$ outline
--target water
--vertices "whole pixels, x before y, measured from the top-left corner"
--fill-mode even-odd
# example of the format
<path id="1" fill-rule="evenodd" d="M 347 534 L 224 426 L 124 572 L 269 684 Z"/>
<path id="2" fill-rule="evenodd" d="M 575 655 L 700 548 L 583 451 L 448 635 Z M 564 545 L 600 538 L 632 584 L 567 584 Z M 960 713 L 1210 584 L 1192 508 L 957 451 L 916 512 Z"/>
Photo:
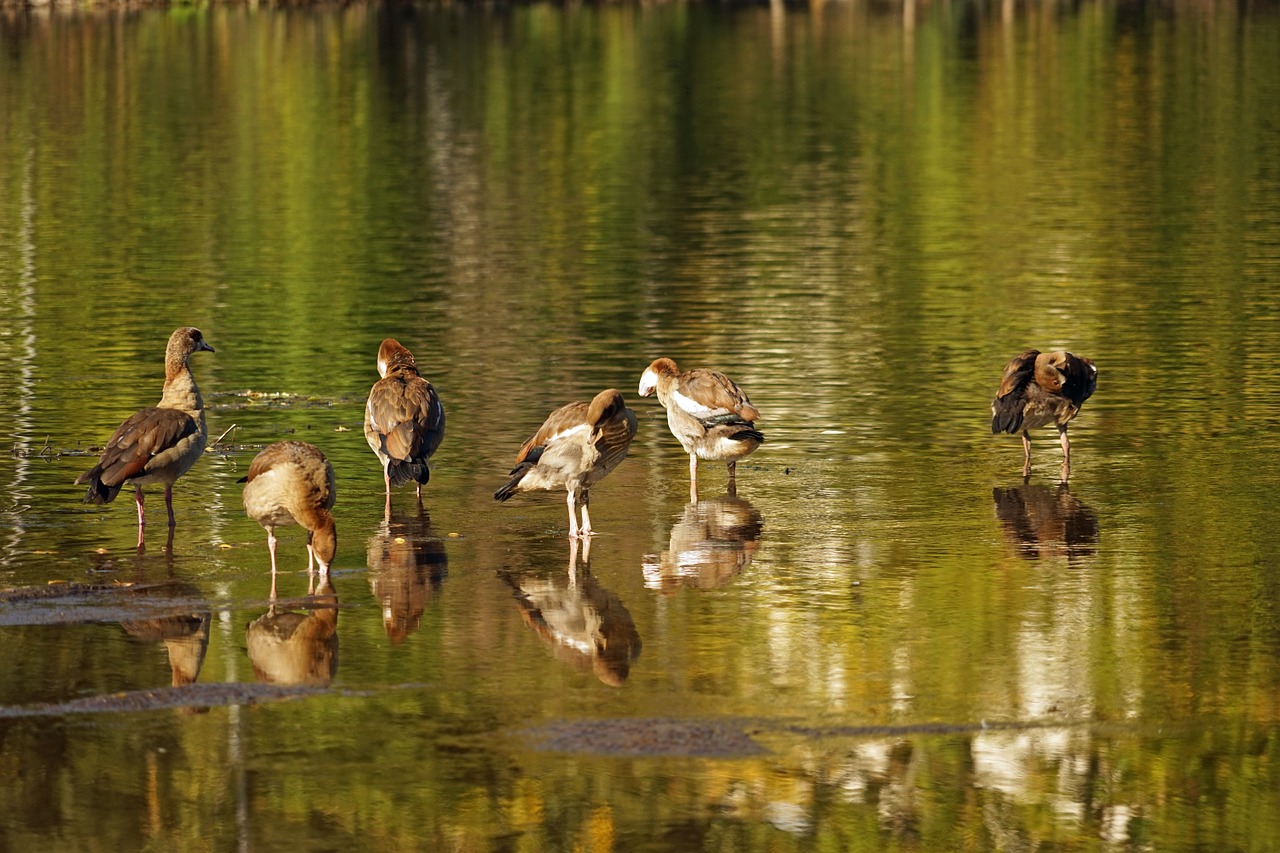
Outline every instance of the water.
<path id="1" fill-rule="evenodd" d="M 0 840 L 13 849 L 346 848 L 499 850 L 1274 849 L 1280 845 L 1280 579 L 1274 533 L 1280 332 L 1280 22 L 1275 6 L 944 4 L 902 8 L 858 3 L 807 6 L 193 8 L 3 13 L 0 19 L 0 428 L 0 588 L 0 730 Z M 179 325 L 196 324 L 218 351 L 192 359 L 218 446 L 177 484 L 173 545 L 154 522 L 139 555 L 130 501 L 90 508 L 72 482 L 122 418 L 159 398 L 164 340 Z M 629 459 L 592 491 L 593 541 L 573 553 L 560 494 L 492 502 L 520 444 L 555 406 L 618 386 L 641 419 Z M 302 535 L 281 531 L 281 605 L 271 611 L 265 533 L 242 514 L 238 479 L 259 447 L 287 436 L 317 443 L 338 469 L 338 553 L 330 589 L 309 591 Z M 718 466 L 703 466 L 701 503 L 688 506 L 687 465 L 656 402 L 635 395 L 641 371 L 657 355 L 729 372 L 762 410 L 766 445 L 739 467 L 736 499 Z M 381 473 L 359 430 L 379 341 L 389 335 L 410 346 L 448 408 L 448 430 L 421 507 L 403 490 L 384 519 Z M 1072 483 L 1059 486 L 1053 431 L 1036 436 L 1033 476 L 1024 485 L 1017 438 L 990 436 L 988 407 L 1006 360 L 1026 348 L 1068 348 L 1098 361 L 1099 389 L 1072 426 Z M 295 637 L 294 649 L 270 657 L 271 631 Z"/>

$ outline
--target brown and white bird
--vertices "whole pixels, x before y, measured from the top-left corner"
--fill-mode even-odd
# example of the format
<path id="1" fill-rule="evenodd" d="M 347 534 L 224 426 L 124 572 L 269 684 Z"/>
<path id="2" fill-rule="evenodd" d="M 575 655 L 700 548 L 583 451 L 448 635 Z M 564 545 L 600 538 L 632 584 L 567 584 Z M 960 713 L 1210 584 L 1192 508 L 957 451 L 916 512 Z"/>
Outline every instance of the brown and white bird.
<path id="1" fill-rule="evenodd" d="M 566 488 L 570 538 L 587 537 L 593 533 L 589 515 L 589 489 L 621 463 L 637 430 L 638 424 L 635 413 L 627 407 L 621 393 L 614 388 L 598 393 L 590 403 L 572 402 L 553 411 L 535 434 L 521 446 L 509 482 L 495 493 L 495 501 L 505 501 L 517 493 L 535 490 Z M 579 529 L 575 508 L 580 502 L 582 523 Z"/>
<path id="2" fill-rule="evenodd" d="M 1097 383 L 1097 369 L 1092 361 L 1065 351 L 1043 352 L 1028 350 L 1010 361 L 1005 368 L 1000 386 L 992 405 L 992 433 L 1022 434 L 1024 452 L 1023 478 L 1030 476 L 1031 452 L 1030 430 L 1052 424 L 1058 428 L 1063 455 L 1060 480 L 1067 481 L 1070 471 L 1070 446 L 1067 434 L 1068 423 L 1075 418 L 1084 402 L 1094 393 Z"/>
<path id="3" fill-rule="evenodd" d="M 445 433 L 445 414 L 439 398 L 431 383 L 420 375 L 413 354 L 395 339 L 387 338 L 379 347 L 377 366 L 381 378 L 371 389 L 366 407 L 364 429 L 366 440 L 383 465 L 387 505 L 390 505 L 391 486 L 415 481 L 417 494 L 421 498 L 421 487 L 430 480 L 428 461 L 440 445 Z"/>
<path id="4" fill-rule="evenodd" d="M 723 374 L 705 368 L 680 372 L 675 362 L 668 358 L 658 358 L 642 374 L 639 386 L 640 396 L 648 396 L 656 390 L 659 401 L 666 410 L 669 428 L 690 458 L 690 495 L 692 501 L 697 502 L 697 473 L 698 459 L 727 462 L 730 494 L 736 489 L 736 462 L 756 450 L 764 441 L 764 435 L 753 426 L 760 414 L 739 386 Z"/>
<path id="5" fill-rule="evenodd" d="M 172 486 L 202 455 L 207 443 L 208 433 L 202 398 L 189 366 L 189 357 L 197 351 L 214 351 L 197 328 L 183 327 L 173 331 L 167 344 L 165 362 L 166 371 L 161 400 L 157 406 L 142 409 L 125 420 L 110 437 L 97 465 L 77 478 L 75 484 L 90 484 L 84 502 L 99 504 L 112 502 L 125 484 L 134 485 L 138 520 L 138 547 L 143 548 L 145 522 L 143 485 L 163 483 L 169 529 L 176 525 L 172 504 Z"/>
<path id="6" fill-rule="evenodd" d="M 319 449 L 306 442 L 287 440 L 268 445 L 253 460 L 244 481 L 243 504 L 247 515 L 267 530 L 273 578 L 272 593 L 274 598 L 276 566 L 276 527 L 298 524 L 307 529 L 308 571 L 313 573 L 315 564 L 319 564 L 321 576 L 326 575 L 336 553 L 336 526 L 331 511 L 335 503 L 335 477 L 333 467 Z"/>

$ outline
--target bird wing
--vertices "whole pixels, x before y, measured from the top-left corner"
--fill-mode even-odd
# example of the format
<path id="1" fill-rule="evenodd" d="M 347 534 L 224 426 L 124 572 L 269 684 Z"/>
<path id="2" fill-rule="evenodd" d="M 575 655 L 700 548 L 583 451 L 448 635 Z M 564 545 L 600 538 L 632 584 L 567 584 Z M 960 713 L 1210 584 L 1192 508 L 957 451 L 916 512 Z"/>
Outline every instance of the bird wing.
<path id="1" fill-rule="evenodd" d="M 997 399 L 1002 399 L 1020 390 L 1034 377 L 1036 360 L 1040 353 L 1036 350 L 1028 350 L 1010 361 L 1005 367 L 1001 383 L 997 395 Z"/>
<path id="2" fill-rule="evenodd" d="M 1077 409 L 1096 391 L 1097 377 L 1097 368 L 1090 359 L 1080 357 L 1068 352 L 1063 354 L 1057 366 L 1065 378 L 1060 392 L 1070 400 Z"/>
<path id="3" fill-rule="evenodd" d="M 625 459 L 631 442 L 637 433 L 638 421 L 634 411 L 624 406 L 609 418 L 598 425 L 594 435 L 594 442 L 600 458 L 598 465 L 600 472 L 599 479 L 611 471 Z"/>
<path id="4" fill-rule="evenodd" d="M 571 441 L 583 441 L 590 431 L 590 425 L 586 419 L 588 404 L 584 402 L 572 402 L 553 411 L 535 434 L 523 444 L 515 460 L 518 465 L 527 461 L 537 461 L 529 458 L 535 451 L 540 455 L 548 448 Z"/>
<path id="5" fill-rule="evenodd" d="M 744 421 L 750 422 L 760 417 L 759 411 L 753 406 L 745 393 L 731 380 L 719 372 L 703 369 L 695 369 L 681 374 L 671 395 L 673 402 L 689 415 L 701 421 L 723 422 Z"/>
<path id="6" fill-rule="evenodd" d="M 185 412 L 172 408 L 151 407 L 138 411 L 123 422 L 111 436 L 97 466 L 91 471 L 78 478 L 77 483 L 87 482 L 94 477 L 107 486 L 117 486 L 148 471 L 155 465 L 169 464 L 168 452 L 177 450 L 181 441 L 199 432 L 199 424 L 195 418 Z"/>
<path id="7" fill-rule="evenodd" d="M 365 425 L 366 437 L 375 450 L 382 448 L 392 460 L 413 460 L 429 456 L 434 453 L 443 439 L 445 418 L 443 409 L 436 391 L 428 381 L 414 373 L 396 372 L 378 381 L 371 390 L 366 408 Z"/>

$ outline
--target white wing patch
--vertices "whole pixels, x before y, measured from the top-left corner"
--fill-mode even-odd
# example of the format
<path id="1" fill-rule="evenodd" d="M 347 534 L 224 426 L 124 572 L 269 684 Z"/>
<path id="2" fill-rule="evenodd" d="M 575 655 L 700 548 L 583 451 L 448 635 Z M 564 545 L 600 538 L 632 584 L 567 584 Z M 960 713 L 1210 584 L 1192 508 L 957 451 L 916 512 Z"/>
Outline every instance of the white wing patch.
<path id="1" fill-rule="evenodd" d="M 590 425 L 585 423 L 581 423 L 553 434 L 546 439 L 546 444 L 550 445 L 557 442 L 565 440 L 578 433 L 585 432 L 590 429 Z"/>
<path id="2" fill-rule="evenodd" d="M 719 414 L 725 414 L 729 410 L 722 408 L 713 409 L 699 403 L 695 400 L 682 394 L 678 390 L 672 392 L 672 400 L 682 410 L 695 418 L 702 419 Z"/>

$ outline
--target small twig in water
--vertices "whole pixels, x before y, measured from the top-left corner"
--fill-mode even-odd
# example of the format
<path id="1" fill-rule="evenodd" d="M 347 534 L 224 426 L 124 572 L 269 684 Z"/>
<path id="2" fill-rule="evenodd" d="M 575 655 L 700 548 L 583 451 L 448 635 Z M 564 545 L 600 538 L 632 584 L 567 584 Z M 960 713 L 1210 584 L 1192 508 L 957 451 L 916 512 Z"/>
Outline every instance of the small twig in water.
<path id="1" fill-rule="evenodd" d="M 215 445 L 220 444 L 227 434 L 238 428 L 238 424 L 232 424 L 229 428 L 222 433 L 213 443 Z"/>

